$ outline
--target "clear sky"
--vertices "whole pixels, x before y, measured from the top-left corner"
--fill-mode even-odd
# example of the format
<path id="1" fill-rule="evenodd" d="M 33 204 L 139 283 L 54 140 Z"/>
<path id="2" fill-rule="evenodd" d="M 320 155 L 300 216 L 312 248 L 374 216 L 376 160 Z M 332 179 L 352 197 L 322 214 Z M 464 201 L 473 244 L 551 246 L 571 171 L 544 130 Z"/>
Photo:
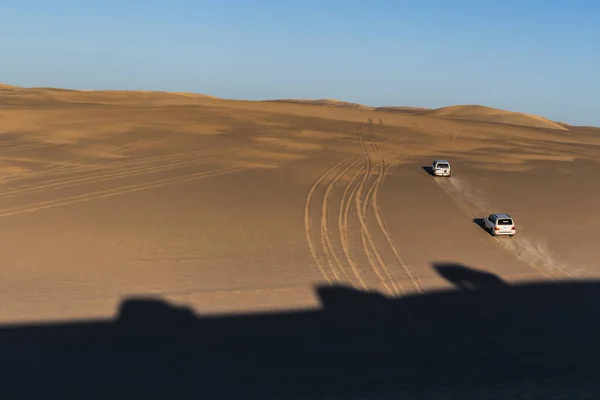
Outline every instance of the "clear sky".
<path id="1" fill-rule="evenodd" d="M 23 86 L 47 86 L 82 89 L 137 89 L 198 92 L 228 98 L 252 99 L 295 98 L 333 98 L 376 106 L 401 105 L 436 107 L 459 104 L 478 104 L 537 114 L 556 120 L 579 125 L 600 125 L 600 0 L 265 0 L 4 0 L 0 5 L 0 82 Z"/>

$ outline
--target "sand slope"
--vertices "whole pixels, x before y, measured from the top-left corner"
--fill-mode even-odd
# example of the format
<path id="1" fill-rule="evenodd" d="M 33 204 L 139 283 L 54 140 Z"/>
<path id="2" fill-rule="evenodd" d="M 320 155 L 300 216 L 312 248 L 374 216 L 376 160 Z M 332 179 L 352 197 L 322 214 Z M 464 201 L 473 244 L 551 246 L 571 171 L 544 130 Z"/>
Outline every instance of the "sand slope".
<path id="1" fill-rule="evenodd" d="M 567 130 L 567 127 L 539 116 L 503 110 L 477 105 L 456 105 L 423 112 L 421 115 L 442 118 L 451 118 L 499 123 L 526 126 L 562 130 Z"/>
<path id="2" fill-rule="evenodd" d="M 384 112 L 353 107 L 218 99 L 207 96 L 169 93 L 7 88 L 0 91 L 0 241 L 4 246 L 0 299 L 0 321 L 110 317 L 123 297 L 150 294 L 188 305 L 203 313 L 315 307 L 314 285 L 333 282 L 397 297 L 452 285 L 432 268 L 436 262 L 457 263 L 495 274 L 508 282 L 531 280 L 560 280 L 600 274 L 596 261 L 600 256 L 592 215 L 597 211 L 600 139 L 591 128 L 550 129 L 449 118 L 433 118 L 427 113 Z M 492 212 L 511 212 L 518 221 L 519 236 L 506 240 L 491 237 L 473 221 Z M 423 167 L 437 157 L 452 161 L 456 174 L 450 179 L 433 179 Z M 559 232 L 546 215 L 563 215 Z"/>
<path id="3" fill-rule="evenodd" d="M 24 105 L 23 100 L 36 103 L 46 102 L 83 103 L 100 104 L 131 105 L 148 105 L 152 104 L 169 105 L 177 105 L 194 104 L 196 100 L 216 99 L 216 97 L 201 94 L 178 92 L 144 91 L 104 90 L 94 91 L 36 87 L 24 88 L 5 85 L 0 87 L 5 97 L 3 103 L 6 104 L 17 104 Z"/>

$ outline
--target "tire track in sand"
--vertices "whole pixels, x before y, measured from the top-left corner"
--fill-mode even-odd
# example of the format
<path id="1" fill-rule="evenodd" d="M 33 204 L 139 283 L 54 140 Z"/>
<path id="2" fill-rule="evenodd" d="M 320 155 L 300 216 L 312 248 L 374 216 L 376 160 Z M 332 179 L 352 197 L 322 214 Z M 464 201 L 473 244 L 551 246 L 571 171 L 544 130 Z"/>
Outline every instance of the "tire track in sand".
<path id="1" fill-rule="evenodd" d="M 380 253 L 369 226 L 368 217 L 369 212 L 373 212 L 384 237 L 391 248 L 395 258 L 420 292 L 421 288 L 412 271 L 408 268 L 384 223 L 378 204 L 379 192 L 386 175 L 399 161 L 388 167 L 380 153 L 380 145 L 389 142 L 391 138 L 378 144 L 372 131 L 368 131 L 370 148 L 377 152 L 382 160 L 374 165 L 361 128 L 360 121 L 357 125 L 357 138 L 359 153 L 344 158 L 320 176 L 313 184 L 308 193 L 305 205 L 305 231 L 311 255 L 324 278 L 330 283 L 344 277 L 355 287 L 360 286 L 364 289 L 369 289 L 351 249 L 349 224 L 351 210 L 354 206 L 360 229 L 359 248 L 366 258 L 367 263 L 374 274 L 377 281 L 392 295 L 399 294 L 403 291 L 398 281 Z M 331 209 L 335 204 L 330 201 L 341 181 L 347 180 L 339 204 L 337 221 L 341 251 L 336 249 L 335 242 L 329 224 Z M 313 218 L 312 214 L 314 198 L 326 181 L 323 198 L 319 208 L 321 216 L 315 217 L 320 221 L 320 241 L 314 235 Z M 376 171 L 379 171 L 375 180 L 370 181 Z"/>
<path id="2" fill-rule="evenodd" d="M 378 249 L 367 224 L 367 209 L 368 201 L 374 189 L 374 184 L 369 188 L 364 199 L 362 199 L 365 187 L 374 171 L 372 160 L 364 142 L 364 139 L 361 133 L 360 125 L 357 125 L 357 136 L 366 162 L 366 166 L 361 183 L 354 199 L 356 208 L 357 215 L 361 228 L 361 236 L 363 247 L 369 263 L 379 279 L 391 295 L 398 294 L 398 289 L 393 280 L 390 280 L 391 286 L 386 281 L 384 274 L 390 279 L 389 270 Z"/>
<path id="3" fill-rule="evenodd" d="M 325 280 L 329 283 L 332 283 L 333 279 L 329 274 L 321 256 L 318 254 L 312 232 L 313 228 L 311 218 L 311 209 L 313 198 L 318 189 L 326 178 L 351 159 L 356 155 L 352 155 L 345 158 L 333 166 L 319 177 L 312 185 L 307 195 L 304 212 L 305 221 L 305 233 L 310 252 L 317 266 Z"/>
<path id="4" fill-rule="evenodd" d="M 115 149 L 111 154 L 116 155 L 121 154 L 124 152 L 142 147 L 152 143 L 166 141 L 186 134 L 184 133 L 179 133 L 159 138 L 147 138 L 131 143 L 126 144 Z M 49 168 L 38 172 L 62 172 L 66 170 L 68 171 L 72 168 L 76 168 L 80 167 L 76 165 L 74 167 L 73 163 L 97 159 L 100 157 L 94 156 L 81 156 L 71 160 L 70 164 L 66 165 L 51 165 Z"/>
<path id="5" fill-rule="evenodd" d="M 198 160 L 194 157 L 187 156 L 180 160 L 174 160 L 169 163 L 156 165 L 156 161 L 150 165 L 133 168 L 127 165 L 125 168 L 116 168 L 116 171 L 103 173 L 91 174 L 82 177 L 68 178 L 64 178 L 47 181 L 41 185 L 30 185 L 12 190 L 5 191 L 0 196 L 0 200 L 15 197 L 71 187 L 110 180 L 126 178 L 137 176 L 145 174 L 162 172 L 181 167 L 189 167 L 202 165 L 219 159 L 223 156 L 231 155 L 234 152 L 230 152 L 203 158 Z"/>
<path id="6" fill-rule="evenodd" d="M 409 156 L 410 152 L 384 169 L 383 167 L 383 163 L 372 199 L 372 205 L 375 216 L 380 229 L 384 236 L 394 255 L 397 262 L 403 269 L 419 293 L 423 293 L 423 289 L 413 272 L 407 264 L 401 254 L 386 225 L 379 207 L 378 200 L 378 196 L 384 181 L 386 173 L 388 172 L 401 162 L 401 160 Z"/>
<path id="7" fill-rule="evenodd" d="M 340 280 L 342 274 L 354 287 L 358 287 L 352 280 L 356 280 L 363 289 L 367 289 L 367 285 L 351 253 L 348 238 L 348 223 L 349 211 L 352 201 L 355 197 L 360 184 L 359 179 L 360 175 L 364 173 L 365 165 L 361 166 L 357 171 L 352 174 L 345 188 L 340 200 L 339 207 L 335 207 L 338 214 L 337 219 L 340 238 L 341 249 L 343 254 L 339 256 L 333 244 L 333 237 L 329 227 L 329 209 L 331 204 L 330 200 L 332 193 L 339 185 L 340 181 L 346 178 L 350 171 L 366 161 L 364 154 L 357 153 L 343 160 L 343 163 L 337 166 L 330 174 L 338 171 L 329 182 L 325 191 L 321 206 L 321 244 L 330 269 L 334 275 L 334 279 Z M 383 143 L 391 141 L 390 138 Z M 365 251 L 370 254 L 369 249 Z"/>
<path id="8" fill-rule="evenodd" d="M 141 158 L 110 162 L 101 165 L 85 166 L 68 164 L 59 166 L 70 167 L 66 169 L 60 169 L 57 167 L 53 169 L 43 169 L 35 171 L 30 171 L 24 174 L 8 178 L 1 179 L 1 183 L 10 183 L 16 181 L 32 179 L 36 179 L 44 177 L 58 176 L 77 173 L 99 171 L 113 169 L 123 166 L 131 166 L 147 164 L 153 161 L 168 161 L 174 159 L 180 159 L 187 156 L 188 157 L 204 155 L 213 153 L 217 153 L 220 149 L 209 149 L 205 150 L 197 150 L 172 154 L 166 154 Z M 57 178 L 61 180 L 66 178 Z M 89 159 L 95 158 L 91 156 Z"/>
<path id="9" fill-rule="evenodd" d="M 351 281 L 349 276 L 346 271 L 331 242 L 331 233 L 328 226 L 328 209 L 329 199 L 331 195 L 331 191 L 335 188 L 343 177 L 355 166 L 362 161 L 360 155 L 356 154 L 349 157 L 345 160 L 350 163 L 347 167 L 334 176 L 327 187 L 323 198 L 321 210 L 321 239 L 323 248 L 331 270 L 333 271 L 335 279 L 339 281 L 340 277 L 334 267 L 333 262 L 334 260 L 337 265 L 337 269 L 345 276 L 348 281 Z"/>
<path id="10" fill-rule="evenodd" d="M 0 217 L 10 216 L 39 210 L 95 200 L 124 194 L 134 192 L 185 182 L 247 170 L 251 168 L 224 168 L 215 170 L 196 173 L 186 175 L 176 178 L 167 178 L 148 183 L 131 185 L 79 195 L 36 203 L 28 205 L 2 209 L 0 211 Z"/>
<path id="11" fill-rule="evenodd" d="M 349 217 L 350 209 L 352 205 L 352 200 L 356 194 L 359 186 L 359 176 L 364 173 L 365 165 L 362 165 L 350 179 L 345 188 L 340 204 L 340 212 L 338 218 L 338 227 L 342 249 L 349 264 L 350 268 L 363 290 L 367 290 L 367 285 L 363 278 L 351 252 L 348 236 Z"/>

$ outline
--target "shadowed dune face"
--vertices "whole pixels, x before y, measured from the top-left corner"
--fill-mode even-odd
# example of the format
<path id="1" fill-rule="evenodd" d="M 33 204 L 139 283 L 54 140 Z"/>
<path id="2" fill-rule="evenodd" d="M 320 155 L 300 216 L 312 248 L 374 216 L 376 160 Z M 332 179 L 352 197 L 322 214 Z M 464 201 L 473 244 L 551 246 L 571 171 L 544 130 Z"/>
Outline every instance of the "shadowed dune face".
<path id="1" fill-rule="evenodd" d="M 41 319 L 107 317 L 124 295 L 152 294 L 208 312 L 285 309 L 313 306 L 319 302 L 311 288 L 317 283 L 342 284 L 362 290 L 375 290 L 390 296 L 403 296 L 465 283 L 445 279 L 430 266 L 437 259 L 451 259 L 467 265 L 483 265 L 507 284 L 529 280 L 595 277 L 600 272 L 594 260 L 600 258 L 593 219 L 598 193 L 600 138 L 593 128 L 546 129 L 453 118 L 436 118 L 420 111 L 390 112 L 326 100 L 311 104 L 228 100 L 199 95 L 151 92 L 79 91 L 37 88 L 1 88 L 0 93 L 0 216 L 2 220 L 3 277 L 0 281 L 0 321 L 35 321 Z M 492 237 L 472 222 L 496 211 L 514 214 L 519 232 L 512 240 Z M 433 159 L 449 159 L 454 169 L 452 179 L 436 179 L 423 170 Z M 561 230 L 552 229 L 558 216 Z"/>

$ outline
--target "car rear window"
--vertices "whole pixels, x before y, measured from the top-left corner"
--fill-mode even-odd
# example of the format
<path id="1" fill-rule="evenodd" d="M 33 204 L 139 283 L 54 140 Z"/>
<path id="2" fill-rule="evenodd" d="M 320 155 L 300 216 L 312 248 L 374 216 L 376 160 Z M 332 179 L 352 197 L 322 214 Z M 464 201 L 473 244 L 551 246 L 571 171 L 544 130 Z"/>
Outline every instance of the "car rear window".
<path id="1" fill-rule="evenodd" d="M 449 168 L 449 164 L 445 163 L 440 163 L 436 165 L 438 166 L 436 167 L 441 168 Z"/>
<path id="2" fill-rule="evenodd" d="M 512 219 L 498 219 L 497 221 L 497 225 L 512 225 L 513 223 Z"/>

